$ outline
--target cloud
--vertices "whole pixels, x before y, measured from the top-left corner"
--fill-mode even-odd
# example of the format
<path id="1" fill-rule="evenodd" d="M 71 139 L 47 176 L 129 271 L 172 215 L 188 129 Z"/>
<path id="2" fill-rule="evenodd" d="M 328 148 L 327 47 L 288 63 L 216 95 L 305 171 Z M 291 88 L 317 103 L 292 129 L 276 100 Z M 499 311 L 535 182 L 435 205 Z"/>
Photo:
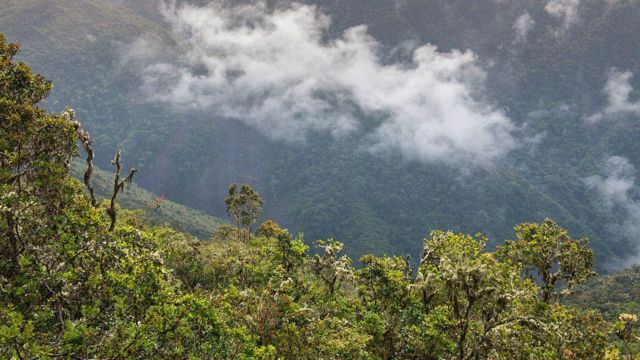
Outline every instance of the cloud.
<path id="1" fill-rule="evenodd" d="M 580 4 L 580 0 L 551 0 L 545 5 L 544 9 L 549 15 L 553 17 L 562 19 L 563 23 L 563 26 L 565 30 L 569 28 L 578 21 L 578 11 Z"/>
<path id="2" fill-rule="evenodd" d="M 632 101 L 631 96 L 634 89 L 631 85 L 631 80 L 633 77 L 633 73 L 629 71 L 620 71 L 613 68 L 609 70 L 607 82 L 603 90 L 607 97 L 607 104 L 604 110 L 589 117 L 588 121 L 598 121 L 607 118 L 615 117 L 626 114 L 640 116 L 640 100 Z"/>
<path id="3" fill-rule="evenodd" d="M 516 20 L 513 26 L 516 32 L 516 42 L 522 43 L 526 42 L 528 32 L 535 26 L 535 20 L 531 17 L 529 13 L 525 11 L 525 13 L 519 16 Z"/>
<path id="4" fill-rule="evenodd" d="M 633 4 L 637 2 L 637 0 L 606 0 L 604 1 L 608 4 L 607 5 L 612 7 L 615 6 L 627 4 Z"/>
<path id="5" fill-rule="evenodd" d="M 622 211 L 623 217 L 619 223 L 610 225 L 613 233 L 621 236 L 629 241 L 635 248 L 631 250 L 626 266 L 637 263 L 640 259 L 639 253 L 640 247 L 637 242 L 640 235 L 640 201 L 632 196 L 632 192 L 635 187 L 636 169 L 626 158 L 618 156 L 612 156 L 607 159 L 603 168 L 604 172 L 604 176 L 598 175 L 589 176 L 583 180 L 587 187 L 595 192 L 602 204 L 610 210 L 618 209 Z"/>
<path id="6" fill-rule="evenodd" d="M 484 90 L 485 73 L 477 64 L 475 55 L 470 51 L 442 52 L 430 44 L 411 49 L 409 62 L 383 63 L 380 44 L 368 34 L 365 25 L 348 29 L 338 39 L 327 39 L 331 19 L 315 7 L 298 4 L 274 10 L 260 2 L 256 4 L 228 7 L 213 4 L 205 7 L 165 5 L 163 11 L 180 43 L 180 53 L 159 47 L 155 41 L 140 40 L 130 46 L 122 61 L 140 67 L 143 81 L 142 90 L 149 101 L 168 104 L 181 111 L 204 111 L 212 115 L 240 120 L 259 129 L 272 138 L 296 141 L 318 131 L 346 137 L 357 133 L 363 146 L 372 151 L 395 151 L 410 159 L 451 162 L 463 161 L 490 162 L 516 147 L 515 126 L 505 114 L 480 96 Z"/>
<path id="7" fill-rule="evenodd" d="M 629 197 L 628 193 L 635 185 L 635 169 L 626 158 L 618 156 L 611 156 L 605 163 L 604 169 L 605 177 L 598 175 L 591 176 L 584 179 L 585 184 L 591 189 L 596 190 L 605 202 L 606 205 L 610 207 L 617 204 L 628 205 L 634 202 Z"/>

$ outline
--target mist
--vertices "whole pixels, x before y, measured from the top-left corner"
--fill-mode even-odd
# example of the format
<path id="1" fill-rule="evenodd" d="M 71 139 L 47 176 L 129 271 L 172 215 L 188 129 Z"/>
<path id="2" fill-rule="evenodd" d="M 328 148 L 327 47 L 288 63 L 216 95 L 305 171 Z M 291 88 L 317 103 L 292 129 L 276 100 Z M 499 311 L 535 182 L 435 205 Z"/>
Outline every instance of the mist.
<path id="1" fill-rule="evenodd" d="M 606 105 L 603 110 L 589 117 L 587 121 L 594 122 L 609 119 L 615 119 L 625 115 L 629 116 L 640 116 L 640 100 L 632 100 L 632 94 L 634 90 L 631 84 L 631 81 L 634 75 L 631 71 L 621 71 L 615 68 L 611 68 L 607 74 L 607 81 L 602 91 L 606 98 Z"/>
<path id="2" fill-rule="evenodd" d="M 635 265 L 640 261 L 640 244 L 637 243 L 640 236 L 640 200 L 633 196 L 633 190 L 636 184 L 636 169 L 627 158 L 618 156 L 611 156 L 604 163 L 602 167 L 603 175 L 593 175 L 584 179 L 586 186 L 597 194 L 600 204 L 610 211 L 620 210 L 623 213 L 618 222 L 609 225 L 611 233 L 620 235 L 625 238 L 632 247 L 624 259 L 624 264 L 615 264 L 615 267 Z"/>
<path id="3" fill-rule="evenodd" d="M 411 160 L 474 164 L 487 164 L 503 156 L 518 145 L 514 123 L 497 106 L 481 96 L 485 89 L 485 74 L 473 52 L 462 50 L 443 52 L 432 45 L 426 44 L 409 49 L 406 62 L 385 62 L 382 48 L 378 41 L 368 34 L 366 26 L 351 27 L 335 40 L 327 36 L 332 19 L 313 6 L 294 4 L 274 10 L 259 2 L 254 4 L 229 7 L 214 4 L 207 6 L 164 4 L 162 11 L 179 43 L 178 48 L 163 46 L 160 42 L 142 38 L 130 45 L 122 57 L 123 63 L 140 67 L 145 101 L 162 103 L 179 112 L 204 112 L 213 118 L 230 118 L 247 123 L 273 139 L 300 142 L 315 132 L 325 132 L 337 137 L 352 136 L 366 150 L 374 152 L 396 152 Z"/>

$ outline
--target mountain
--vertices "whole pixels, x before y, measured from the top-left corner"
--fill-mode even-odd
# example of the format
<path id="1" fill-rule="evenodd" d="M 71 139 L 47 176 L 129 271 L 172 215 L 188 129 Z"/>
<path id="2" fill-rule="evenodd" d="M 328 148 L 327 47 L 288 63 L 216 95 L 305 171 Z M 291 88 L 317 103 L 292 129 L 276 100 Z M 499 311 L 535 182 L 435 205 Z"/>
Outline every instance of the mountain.
<path id="1" fill-rule="evenodd" d="M 367 252 L 419 254 L 422 240 L 429 229 L 440 228 L 489 234 L 493 246 L 513 236 L 513 225 L 552 216 L 575 236 L 590 236 L 602 269 L 632 262 L 636 247 L 633 206 L 637 190 L 630 175 L 622 180 L 632 183 L 621 202 L 604 201 L 595 180 L 617 180 L 607 170 L 608 159 L 615 156 L 626 159 L 629 169 L 639 166 L 637 138 L 640 132 L 637 116 L 629 112 L 596 123 L 585 119 L 607 107 L 604 89 L 613 70 L 640 75 L 639 2 L 578 1 L 576 9 L 547 6 L 554 1 L 458 1 L 428 0 L 308 1 L 332 19 L 327 37 L 337 39 L 352 26 L 367 24 L 369 34 L 378 41 L 384 62 L 402 61 L 402 46 L 436 45 L 440 51 L 471 50 L 486 76 L 483 96 L 503 112 L 524 135 L 514 149 L 488 166 L 452 165 L 446 162 L 407 158 L 395 153 L 380 154 L 366 151 L 349 136 L 336 138 L 321 131 L 297 142 L 270 137 L 253 124 L 224 117 L 212 111 L 186 111 L 147 99 L 138 67 L 122 60 L 139 37 L 155 39 L 174 49 L 186 49 L 152 1 L 17 0 L 0 7 L 0 30 L 26 49 L 22 57 L 57 85 L 46 106 L 56 112 L 71 104 L 94 138 L 98 164 L 106 169 L 114 148 L 121 148 L 126 159 L 139 168 L 139 186 L 215 216 L 223 216 L 227 184 L 247 181 L 265 197 L 265 218 L 272 218 L 295 231 L 304 231 L 308 239 L 334 237 L 346 243 L 354 257 Z M 525 38 L 518 38 L 517 20 L 526 25 Z M 266 7 L 287 8 L 289 1 L 271 2 Z M 640 89 L 637 76 L 629 78 L 631 89 Z M 628 102 L 633 102 L 638 91 L 630 92 Z"/>

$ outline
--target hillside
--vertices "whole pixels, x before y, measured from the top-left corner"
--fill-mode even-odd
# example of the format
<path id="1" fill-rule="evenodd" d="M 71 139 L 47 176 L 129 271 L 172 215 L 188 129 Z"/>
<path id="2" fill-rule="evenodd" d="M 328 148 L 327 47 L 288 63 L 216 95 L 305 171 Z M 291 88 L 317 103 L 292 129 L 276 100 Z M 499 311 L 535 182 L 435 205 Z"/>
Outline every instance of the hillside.
<path id="1" fill-rule="evenodd" d="M 576 293 L 567 299 L 567 303 L 584 308 L 591 308 L 596 309 L 602 313 L 605 319 L 610 320 L 615 320 L 620 313 L 640 314 L 640 267 L 636 266 L 610 275 L 597 277 L 580 287 Z"/>
<path id="2" fill-rule="evenodd" d="M 213 217 L 204 213 L 163 198 L 140 187 L 135 182 L 126 188 L 125 192 L 118 196 L 119 205 L 123 208 L 142 211 L 142 219 L 151 224 L 164 225 L 169 226 L 177 230 L 186 232 L 204 240 L 209 239 L 220 225 L 228 222 L 222 219 Z M 113 174 L 98 168 L 94 168 L 93 183 L 96 194 L 99 199 L 109 198 L 113 190 Z M 78 179 L 82 179 L 86 166 L 83 161 L 77 159 L 72 163 L 71 174 Z"/>
<path id="3" fill-rule="evenodd" d="M 111 5 L 107 2 L 88 0 L 62 0 L 58 1 L 26 0 L 5 0 L 0 13 L 0 22 L 5 34 L 32 46 L 23 48 L 23 54 L 33 65 L 38 67 L 53 80 L 60 89 L 60 96 L 69 97 L 82 96 L 79 90 L 93 90 L 89 95 L 95 99 L 99 95 L 98 88 L 104 85 L 104 78 L 95 75 L 114 71 L 113 64 L 119 57 L 113 50 L 129 42 L 131 38 L 144 33 L 153 33 L 159 36 L 169 36 L 160 25 L 148 20 L 125 8 Z M 72 77 L 72 72 L 79 76 Z M 26 22 L 31 26 L 25 27 Z"/>
<path id="4" fill-rule="evenodd" d="M 632 113 L 592 125 L 584 120 L 606 104 L 603 90 L 610 67 L 640 73 L 638 36 L 637 2 L 619 2 L 608 7 L 602 2 L 582 2 L 577 20 L 564 30 L 562 17 L 551 16 L 540 1 L 501 2 L 482 0 L 470 7 L 466 1 L 311 1 L 332 19 L 328 36 L 341 37 L 344 30 L 363 23 L 378 42 L 385 61 L 394 61 L 402 44 L 435 44 L 441 51 L 470 49 L 476 54 L 478 66 L 487 73 L 485 95 L 496 108 L 502 109 L 523 134 L 517 147 L 490 166 L 457 165 L 420 159 L 408 159 L 397 153 L 378 154 L 362 150 L 362 134 L 336 138 L 320 131 L 303 140 L 283 141 L 266 135 L 262 128 L 241 119 L 228 119 L 211 109 L 192 111 L 149 100 L 141 89 L 143 79 L 135 62 L 123 66 L 122 57 L 140 36 L 184 47 L 148 1 L 126 8 L 121 1 L 61 0 L 11 1 L 0 9 L 0 29 L 25 47 L 23 58 L 57 84 L 46 106 L 60 112 L 67 104 L 75 107 L 82 123 L 92 132 L 100 166 L 107 169 L 113 149 L 121 147 L 130 161 L 141 170 L 137 182 L 144 188 L 215 216 L 225 217 L 223 201 L 229 182 L 249 182 L 266 198 L 265 218 L 273 218 L 294 231 L 303 231 L 311 239 L 333 237 L 344 241 L 354 256 L 366 253 L 404 253 L 418 257 L 422 239 L 429 229 L 442 228 L 474 233 L 480 231 L 489 235 L 492 246 L 513 236 L 512 224 L 552 217 L 576 234 L 590 237 L 602 270 L 628 263 L 637 238 L 626 232 L 637 218 L 627 209 L 638 190 L 631 186 L 629 201 L 616 208 L 603 207 L 598 193 L 585 185 L 584 179 L 596 175 L 606 178 L 606 160 L 614 155 L 627 158 L 631 166 L 640 166 L 638 159 L 640 128 Z M 526 12 L 535 22 L 525 41 L 515 41 L 514 21 Z M 638 83 L 638 76 L 630 79 L 632 87 Z M 367 127 L 379 120 L 367 118 Z"/>

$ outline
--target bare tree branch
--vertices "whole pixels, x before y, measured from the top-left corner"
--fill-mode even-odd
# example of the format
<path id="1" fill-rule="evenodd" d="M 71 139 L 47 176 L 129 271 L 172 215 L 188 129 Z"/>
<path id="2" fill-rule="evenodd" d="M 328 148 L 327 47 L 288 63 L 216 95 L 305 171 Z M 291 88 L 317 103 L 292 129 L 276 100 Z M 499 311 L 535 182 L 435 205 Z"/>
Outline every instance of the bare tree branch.
<path id="1" fill-rule="evenodd" d="M 78 131 L 79 137 L 83 147 L 87 155 L 86 160 L 87 165 L 87 169 L 84 174 L 83 180 L 89 192 L 91 200 L 92 206 L 96 207 L 97 203 L 92 182 L 92 176 L 94 168 L 93 162 L 94 156 L 94 152 L 90 141 L 90 137 L 89 133 L 85 130 L 79 128 Z"/>
<path id="2" fill-rule="evenodd" d="M 109 208 L 107 208 L 107 213 L 111 220 L 109 231 L 113 231 L 115 227 L 117 215 L 116 208 L 115 209 L 117 195 L 124 190 L 125 184 L 131 184 L 133 177 L 138 170 L 134 168 L 131 168 L 129 173 L 124 180 L 120 181 L 120 174 L 122 167 L 120 160 L 121 160 L 121 154 L 120 150 L 118 150 L 112 163 L 116 169 L 115 173 L 114 186 Z"/>

